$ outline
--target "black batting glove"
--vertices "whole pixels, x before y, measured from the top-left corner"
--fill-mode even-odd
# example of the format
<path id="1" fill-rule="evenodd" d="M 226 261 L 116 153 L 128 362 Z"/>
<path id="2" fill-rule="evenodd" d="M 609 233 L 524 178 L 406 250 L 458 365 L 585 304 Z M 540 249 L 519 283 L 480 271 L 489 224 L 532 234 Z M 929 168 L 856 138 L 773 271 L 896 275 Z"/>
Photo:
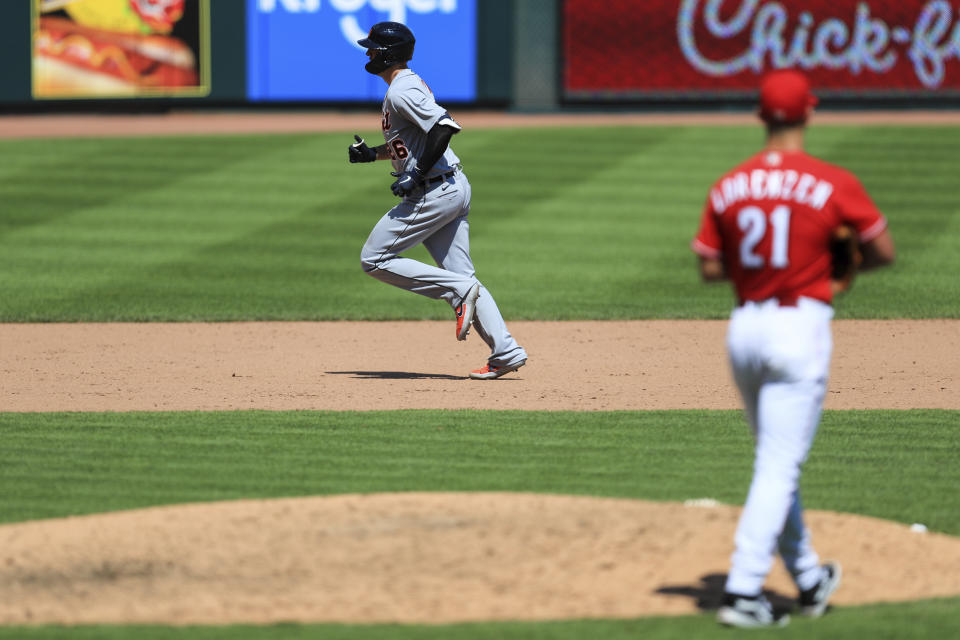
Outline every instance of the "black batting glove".
<path id="1" fill-rule="evenodd" d="M 377 159 L 377 153 L 375 149 L 368 146 L 360 136 L 355 134 L 354 137 L 357 142 L 348 148 L 349 160 L 350 163 L 361 163 L 372 162 Z"/>
<path id="2" fill-rule="evenodd" d="M 391 190 L 393 194 L 399 197 L 405 197 L 424 183 L 424 176 L 419 170 L 415 169 L 410 171 L 406 171 L 402 173 L 391 172 L 391 176 L 398 178 L 391 186 Z"/>

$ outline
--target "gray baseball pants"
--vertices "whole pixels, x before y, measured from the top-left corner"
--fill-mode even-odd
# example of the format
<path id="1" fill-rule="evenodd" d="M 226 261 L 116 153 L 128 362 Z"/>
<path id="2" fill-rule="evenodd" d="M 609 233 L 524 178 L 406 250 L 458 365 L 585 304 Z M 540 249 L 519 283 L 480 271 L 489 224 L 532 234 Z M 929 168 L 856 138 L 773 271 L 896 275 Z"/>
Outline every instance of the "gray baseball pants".
<path id="1" fill-rule="evenodd" d="M 469 215 L 472 189 L 464 173 L 458 170 L 453 176 L 418 190 L 387 212 L 373 228 L 361 252 L 361 263 L 364 271 L 377 279 L 400 288 L 435 299 L 444 299 L 454 310 L 477 280 L 469 248 Z M 491 294 L 481 283 L 473 326 L 474 330 L 491 349 L 488 361 L 491 366 L 509 365 L 527 359 L 527 354 L 508 331 L 498 307 Z M 399 255 L 422 243 L 438 265 L 433 266 Z"/>

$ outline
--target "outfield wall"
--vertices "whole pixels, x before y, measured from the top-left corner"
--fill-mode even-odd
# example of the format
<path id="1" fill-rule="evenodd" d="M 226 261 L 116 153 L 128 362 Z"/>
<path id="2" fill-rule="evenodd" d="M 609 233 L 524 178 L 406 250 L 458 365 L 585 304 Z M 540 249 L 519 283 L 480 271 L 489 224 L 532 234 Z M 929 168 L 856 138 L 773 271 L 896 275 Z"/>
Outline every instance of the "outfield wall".
<path id="1" fill-rule="evenodd" d="M 749 105 L 759 76 L 772 67 L 799 67 L 809 72 L 825 107 L 952 107 L 960 102 L 960 0 L 809 0 L 801 4 L 775 0 L 350 0 L 165 0 L 162 12 L 145 0 L 33 0 L 4 7 L 0 30 L 9 56 L 0 73 L 0 109 L 19 112 L 113 107 L 135 111 L 176 107 L 229 106 L 280 107 L 373 106 L 382 98 L 382 81 L 362 71 L 366 56 L 356 42 L 375 21 L 396 20 L 409 24 L 419 38 L 413 65 L 444 104 L 534 110 L 738 107 Z"/>

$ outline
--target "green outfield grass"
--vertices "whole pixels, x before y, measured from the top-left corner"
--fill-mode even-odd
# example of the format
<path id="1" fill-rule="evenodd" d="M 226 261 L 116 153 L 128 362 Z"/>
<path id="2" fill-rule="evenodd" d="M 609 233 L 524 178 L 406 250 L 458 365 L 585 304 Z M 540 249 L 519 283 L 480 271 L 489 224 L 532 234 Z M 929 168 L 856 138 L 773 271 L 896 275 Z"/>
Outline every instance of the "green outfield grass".
<path id="1" fill-rule="evenodd" d="M 396 200 L 389 192 L 389 164 L 349 165 L 346 158 L 350 134 L 0 141 L 0 321 L 447 319 L 446 306 L 381 284 L 361 272 L 358 253 L 372 225 Z M 472 249 L 478 271 L 509 319 L 723 318 L 731 306 L 729 287 L 699 284 L 690 243 L 710 181 L 762 144 L 760 127 L 674 127 L 466 130 L 454 143 L 473 186 Z M 960 164 L 960 127 L 821 126 L 809 131 L 810 151 L 855 170 L 889 218 L 900 261 L 878 277 L 868 273 L 837 303 L 838 317 L 960 317 L 960 255 L 955 250 L 960 218 L 954 185 Z M 429 259 L 419 247 L 410 256 Z M 358 132 L 373 140 L 376 130 Z"/>
<path id="2" fill-rule="evenodd" d="M 665 500 L 712 497 L 726 503 L 741 504 L 750 479 L 751 438 L 737 411 L 605 412 L 598 413 L 546 412 L 403 411 L 399 412 L 245 412 L 0 414 L 4 445 L 0 452 L 0 521 L 6 522 L 200 501 L 395 491 L 527 491 Z M 932 531 L 960 535 L 960 512 L 956 495 L 960 472 L 955 462 L 960 446 L 957 411 L 827 411 L 803 479 L 804 498 L 808 508 L 853 512 L 907 523 L 924 521 Z M 413 626 L 282 625 L 267 627 L 180 628 L 152 627 L 1 628 L 0 638 L 259 638 L 559 638 L 728 638 L 732 631 L 717 628 L 708 613 L 701 616 L 614 621 Z M 777 635 L 787 638 L 945 638 L 960 631 L 959 598 L 893 605 L 841 608 L 818 622 L 799 621 Z"/>

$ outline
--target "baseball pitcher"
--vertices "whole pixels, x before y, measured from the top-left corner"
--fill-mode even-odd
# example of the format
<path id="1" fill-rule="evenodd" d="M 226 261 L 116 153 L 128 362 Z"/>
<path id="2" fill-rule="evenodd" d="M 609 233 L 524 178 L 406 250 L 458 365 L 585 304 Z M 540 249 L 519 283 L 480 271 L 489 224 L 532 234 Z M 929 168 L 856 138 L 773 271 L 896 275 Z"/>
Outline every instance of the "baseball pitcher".
<path id="1" fill-rule="evenodd" d="M 432 298 L 445 300 L 456 312 L 456 339 L 465 340 L 472 324 L 491 351 L 486 365 L 469 373 L 472 379 L 494 379 L 518 369 L 526 363 L 527 354 L 508 331 L 497 305 L 487 289 L 477 280 L 469 249 L 469 213 L 471 201 L 471 186 L 449 141 L 462 127 L 435 100 L 430 88 L 406 65 L 413 55 L 415 39 L 409 28 L 397 22 L 379 22 L 372 27 L 367 37 L 357 42 L 368 51 L 367 71 L 382 78 L 389 85 L 383 102 L 381 126 L 386 143 L 370 148 L 358 135 L 349 149 L 349 162 L 367 162 L 389 159 L 393 166 L 391 191 L 402 200 L 383 216 L 370 233 L 361 253 L 361 263 L 365 272 L 386 283 Z M 432 266 L 401 256 L 402 252 L 423 243 L 438 266 Z"/>
<path id="2" fill-rule="evenodd" d="M 826 389 L 832 346 L 831 325 L 833 293 L 851 285 L 852 269 L 868 269 L 893 263 L 895 252 L 886 221 L 853 173 L 808 155 L 804 150 L 805 125 L 817 101 L 804 74 L 789 69 L 770 72 L 761 83 L 759 115 L 767 127 L 766 148 L 721 177 L 709 191 L 699 230 L 692 244 L 704 281 L 731 280 L 738 303 L 731 315 L 727 336 L 729 360 L 756 441 L 754 475 L 735 536 L 735 547 L 722 605 L 716 614 L 720 623 L 741 628 L 785 625 L 789 617 L 774 610 L 761 592 L 777 551 L 799 590 L 799 613 L 811 617 L 821 617 L 842 576 L 839 562 L 820 563 L 804 521 L 799 486 L 801 471 L 817 430 Z M 856 255 L 839 256 L 843 246 Z M 844 235 L 855 242 L 839 241 Z"/>

